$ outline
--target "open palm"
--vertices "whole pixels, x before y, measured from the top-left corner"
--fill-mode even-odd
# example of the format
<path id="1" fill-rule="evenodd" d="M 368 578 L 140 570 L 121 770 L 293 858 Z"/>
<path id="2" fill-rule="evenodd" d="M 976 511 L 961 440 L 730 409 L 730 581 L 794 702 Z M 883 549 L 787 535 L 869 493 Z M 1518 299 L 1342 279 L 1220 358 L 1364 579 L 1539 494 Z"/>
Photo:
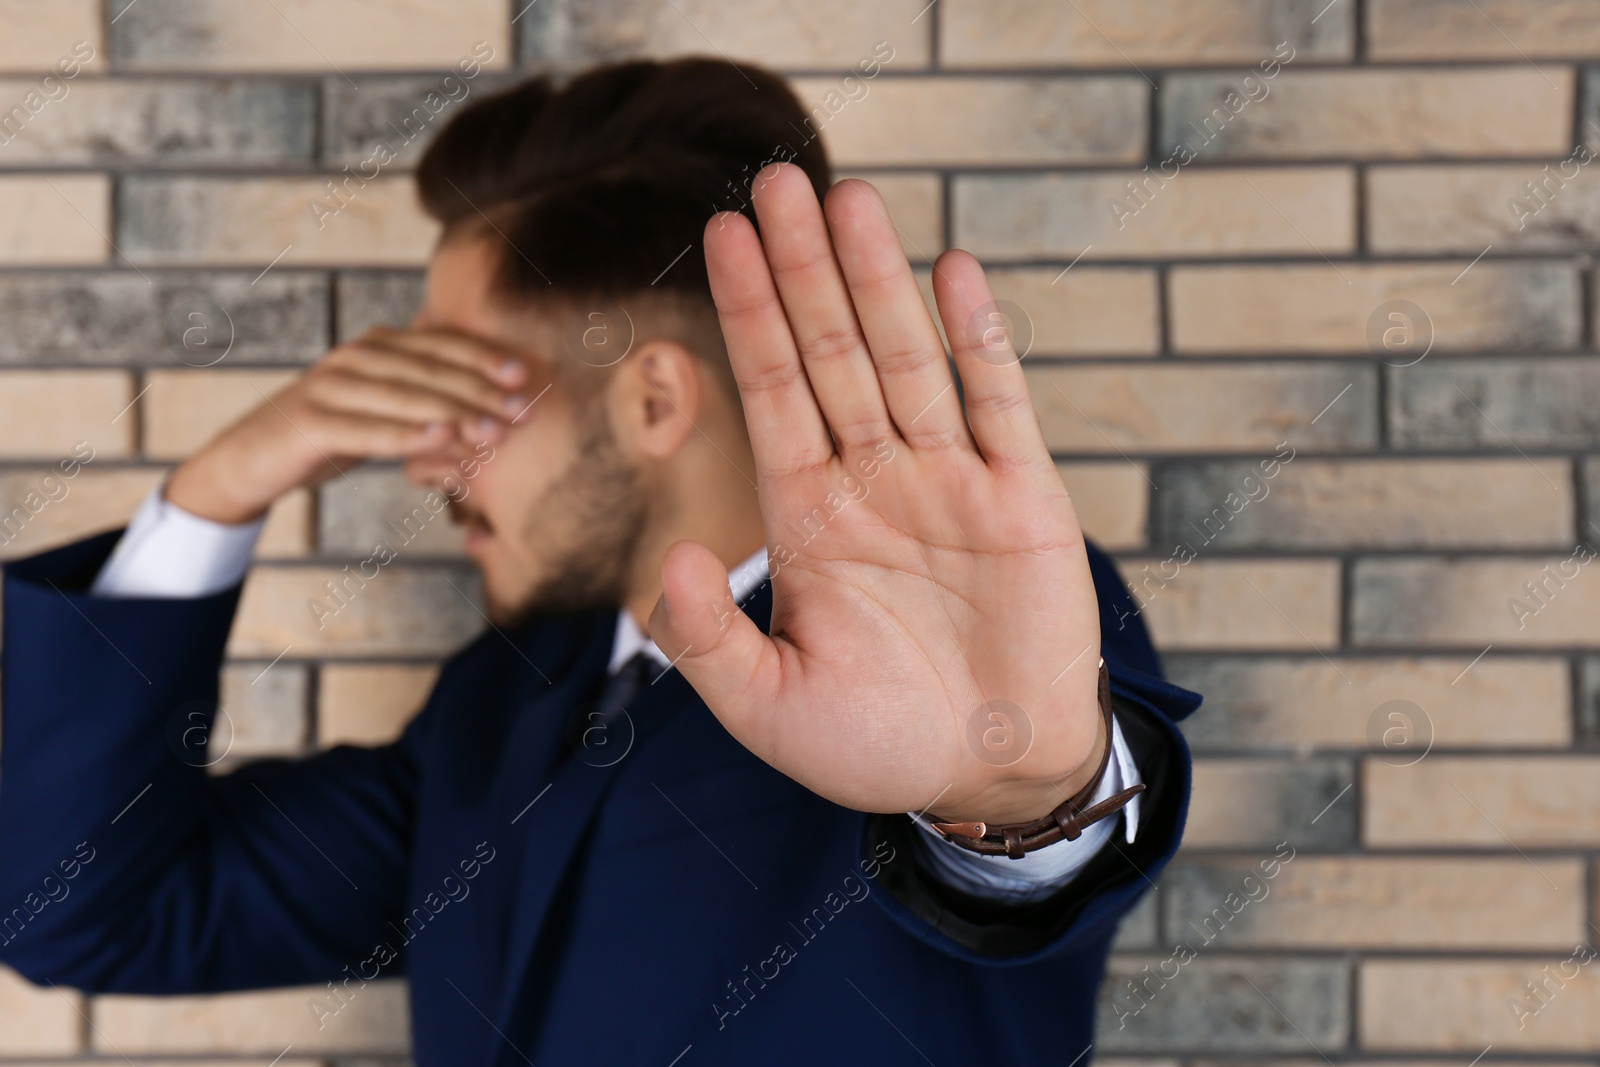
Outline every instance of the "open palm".
<path id="1" fill-rule="evenodd" d="M 879 195 L 865 182 L 845 181 L 830 190 L 824 211 L 802 171 L 781 164 L 763 171 L 753 197 L 762 235 L 740 214 L 718 215 L 707 228 L 705 246 L 712 287 L 751 437 L 774 586 L 770 637 L 728 604 L 727 570 L 707 548 L 688 541 L 674 546 L 663 564 L 663 600 L 650 621 L 652 635 L 735 738 L 776 768 L 836 803 L 866 811 L 933 810 L 946 819 L 1004 822 L 1041 816 L 1076 789 L 1106 742 L 1096 704 L 1099 633 L 1097 604 L 1080 524 L 1041 435 L 1026 384 L 979 264 L 966 252 L 946 252 L 934 267 L 934 292 L 963 386 L 965 410 L 941 342 Z"/>

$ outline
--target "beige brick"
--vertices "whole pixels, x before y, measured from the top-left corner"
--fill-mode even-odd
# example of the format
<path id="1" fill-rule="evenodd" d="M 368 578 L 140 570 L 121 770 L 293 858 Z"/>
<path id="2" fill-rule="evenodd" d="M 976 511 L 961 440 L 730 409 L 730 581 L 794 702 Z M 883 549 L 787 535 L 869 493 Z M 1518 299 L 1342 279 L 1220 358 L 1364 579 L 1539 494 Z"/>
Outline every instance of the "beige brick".
<path id="1" fill-rule="evenodd" d="M 865 83 L 865 90 L 842 104 L 834 78 L 800 78 L 793 84 L 833 160 L 848 166 L 899 165 L 1017 165 L 1067 163 L 1138 163 L 1146 151 L 1147 84 L 1137 76 L 1082 79 L 1044 77 L 882 78 Z"/>
<path id="2" fill-rule="evenodd" d="M 110 180 L 100 175 L 11 175 L 0 177 L 0 265 L 90 265 L 104 263 L 109 255 L 110 213 Z"/>
<path id="3" fill-rule="evenodd" d="M 315 987 L 207 996 L 150 997 L 102 996 L 93 1000 L 93 1047 L 99 1053 L 137 1055 L 184 1053 L 203 1054 L 223 1051 L 272 1056 L 291 1046 L 299 1053 L 334 1052 L 403 1053 L 408 1050 L 408 1010 L 405 987 L 400 981 L 379 980 L 362 987 L 335 1017 L 320 1020 L 308 1005 L 326 1000 L 326 989 Z"/>
<path id="4" fill-rule="evenodd" d="M 1271 453 L 1277 444 L 1291 438 L 1297 448 L 1370 447 L 1376 440 L 1374 381 L 1363 369 L 1306 365 L 1218 365 L 1201 367 L 1164 361 L 1150 366 L 1078 366 L 1037 363 L 1028 368 L 1028 378 L 1043 432 L 1052 450 L 1101 454 L 1162 452 L 1235 451 Z"/>
<path id="5" fill-rule="evenodd" d="M 1349 59 L 1353 54 L 1353 4 L 1338 4 L 1325 8 L 1326 0 L 1076 0 L 1069 5 L 1050 0 L 1018 0 L 999 6 L 979 0 L 946 0 L 938 5 L 942 64 L 979 67 L 1057 65 L 1126 67 L 1136 64 L 1170 65 L 1253 64 L 1271 57 L 1280 41 L 1290 43 L 1297 62 Z"/>
<path id="6" fill-rule="evenodd" d="M 1366 47 L 1369 58 L 1385 61 L 1419 59 L 1501 59 L 1512 62 L 1544 57 L 1584 56 L 1600 50 L 1600 4 L 1592 0 L 1544 0 L 1532 5 L 1511 0 L 1370 0 L 1366 20 Z M 1554 77 L 1552 67 L 1540 68 Z"/>
<path id="7" fill-rule="evenodd" d="M 1214 940 L 1213 948 L 1392 949 L 1565 949 L 1583 939 L 1586 931 L 1582 860 L 1543 858 L 1535 865 L 1521 857 L 1460 859 L 1318 856 L 1301 853 L 1282 865 L 1273 879 L 1262 880 L 1256 859 L 1187 861 L 1165 877 L 1167 927 L 1198 947 Z M 1255 898 L 1238 911 L 1226 899 L 1233 892 L 1241 900 L 1253 890 L 1240 882 L 1253 872 L 1256 876 Z"/>
<path id="8" fill-rule="evenodd" d="M 55 70 L 59 60 L 72 57 L 73 45 L 82 41 L 94 50 L 94 58 L 83 64 L 85 70 L 98 70 L 104 67 L 104 49 L 101 37 L 101 4 L 96 0 L 0 0 L 0 25 L 6 28 L 0 39 L 0 70 L 10 71 L 47 72 Z M 12 102 L 8 100 L 3 106 L 9 108 Z"/>
<path id="9" fill-rule="evenodd" d="M 1577 344 L 1581 331 L 1581 284 L 1575 269 L 1567 263 L 1481 262 L 1467 271 L 1471 258 L 1447 264 L 1284 264 L 1268 266 L 1180 267 L 1171 271 L 1169 299 L 1172 342 L 1175 352 L 1262 354 L 1281 352 L 1382 355 L 1395 366 L 1416 360 L 1431 335 L 1433 351 L 1508 348 L 1568 348 Z M 1403 299 L 1421 308 L 1424 314 L 1414 322 L 1415 314 L 1382 306 Z M 1404 346 L 1387 342 L 1384 334 L 1390 328 L 1405 330 Z"/>
<path id="10" fill-rule="evenodd" d="M 1256 462 L 1227 460 L 1163 466 L 1151 541 L 1159 545 L 1187 543 L 1198 547 L 1213 540 L 1228 548 L 1382 548 L 1482 546 L 1509 548 L 1560 547 L 1570 542 L 1575 512 L 1570 465 L 1566 460 L 1510 458 L 1378 460 L 1322 460 L 1299 458 L 1278 466 L 1275 478 L 1264 478 Z"/>
<path id="11" fill-rule="evenodd" d="M 1245 83 L 1237 75 L 1173 75 L 1162 92 L 1161 146 L 1165 157 L 1183 143 L 1203 160 L 1310 159 L 1405 159 L 1560 154 L 1570 149 L 1574 78 L 1571 68 L 1550 67 L 1540 72 L 1521 62 L 1506 67 L 1453 70 L 1284 70 L 1271 80 Z"/>
<path id="12" fill-rule="evenodd" d="M 1281 842 L 1293 841 L 1296 848 L 1307 850 L 1343 850 L 1355 843 L 1356 801 L 1349 794 L 1356 775 L 1347 759 L 1270 759 L 1254 758 L 1198 758 L 1193 764 L 1193 789 L 1182 841 L 1186 854 L 1198 849 L 1272 849 Z"/>
<path id="13" fill-rule="evenodd" d="M 1330 650 L 1338 643 L 1339 567 L 1336 561 L 1304 560 L 1291 561 L 1200 559 L 1161 570 L 1166 558 L 1118 557 L 1118 565 L 1157 647 L 1175 649 L 1212 648 L 1276 649 L 1289 651 Z"/>
<path id="14" fill-rule="evenodd" d="M 410 178 L 382 175 L 344 197 L 344 206 L 327 190 L 325 179 L 302 177 L 218 179 L 208 178 L 128 178 L 122 193 L 123 227 L 118 243 L 125 256 L 141 265 L 190 264 L 267 266 L 326 265 L 414 266 L 427 262 L 438 227 L 420 211 Z"/>
<path id="15" fill-rule="evenodd" d="M 194 453 L 219 431 L 265 401 L 304 372 L 300 370 L 210 368 L 149 371 L 146 380 L 148 390 L 141 399 L 143 422 L 143 452 L 152 459 L 180 460 Z"/>
<path id="16" fill-rule="evenodd" d="M 943 183 L 939 175 L 884 172 L 837 171 L 836 178 L 857 177 L 870 182 L 883 197 L 888 214 L 901 237 L 902 249 L 911 263 L 932 262 L 944 249 L 944 208 Z"/>
<path id="17" fill-rule="evenodd" d="M 296 489 L 278 499 L 271 507 L 256 548 L 256 557 L 263 559 L 278 559 L 303 557 L 312 551 L 312 495 L 307 489 Z"/>
<path id="18" fill-rule="evenodd" d="M 0 528 L 0 558 L 16 558 L 126 524 L 142 500 L 166 473 L 158 468 L 124 468 L 96 469 L 89 465 L 67 479 L 59 467 L 20 469 L 0 474 L 0 522 L 19 506 L 30 512 L 27 522 Z M 257 555 L 265 559 L 303 556 L 310 549 L 310 500 L 305 490 L 296 490 L 281 498 L 270 511 L 257 546 Z"/>
<path id="19" fill-rule="evenodd" d="M 83 997 L 75 991 L 35 986 L 8 968 L 0 967 L 0 1055 L 67 1055 L 81 1050 Z"/>
<path id="20" fill-rule="evenodd" d="M 928 66 L 930 15 L 918 17 L 927 0 L 882 0 L 873 4 L 851 0 L 818 0 L 801 6 L 780 0 L 748 0 L 732 11 L 723 0 L 675 0 L 671 5 L 649 0 L 541 0 L 521 17 L 523 60 L 571 66 L 641 56 L 666 57 L 685 53 L 712 54 L 753 61 L 777 69 L 834 69 L 870 73 L 874 59 L 890 70 L 919 69 Z"/>
<path id="21" fill-rule="evenodd" d="M 1085 260 L 1159 256 L 1166 257 L 1342 254 L 1355 249 L 1355 178 L 1349 169 L 1334 167 L 1294 167 L 1263 169 L 1200 169 L 1190 167 L 1165 180 L 1156 170 L 1074 174 L 972 175 L 955 178 L 952 213 L 955 243 L 982 258 L 1011 259 L 1074 258 L 1083 253 Z"/>
<path id="22" fill-rule="evenodd" d="M 1358 993 L 1361 1046 L 1368 1050 L 1453 1052 L 1468 1060 L 1492 1044 L 1498 1053 L 1509 1051 L 1591 1053 L 1600 1043 L 1600 970 L 1595 961 L 1581 966 L 1572 951 L 1574 946 L 1517 959 L 1366 960 L 1359 966 Z M 1544 1007 L 1526 990 L 1525 981 L 1544 987 Z M 1513 1012 L 1511 1004 L 1522 1005 L 1523 1012 Z"/>
<path id="23" fill-rule="evenodd" d="M 1380 760 L 1367 761 L 1363 796 L 1365 837 L 1373 847 L 1476 847 L 1504 849 L 1508 842 L 1522 848 L 1594 847 L 1600 840 L 1600 760 L 1589 756 L 1539 757 L 1463 757 L 1433 755 L 1412 766 L 1395 766 Z"/>
<path id="24" fill-rule="evenodd" d="M 133 468 L 96 469 L 93 459 L 88 465 L 80 465 L 70 478 L 60 466 L 15 469 L 0 475 L 0 558 L 18 558 L 125 524 L 144 496 L 161 477 L 160 470 Z M 25 522 L 18 518 L 14 509 L 21 508 L 28 516 Z"/>
<path id="25" fill-rule="evenodd" d="M 394 740 L 424 704 L 438 675 L 437 665 L 369 664 L 334 664 L 321 670 L 318 703 L 318 744 L 325 747 L 338 744 L 379 745 Z"/>
<path id="26" fill-rule="evenodd" d="M 508 8 L 498 0 L 411 0 L 402 4 L 375 4 L 361 0 L 276 0 L 268 5 L 235 0 L 142 0 L 124 7 L 111 28 L 112 47 L 119 68 L 129 70 L 173 69 L 236 72 L 243 70 L 298 71 L 335 75 L 361 69 L 444 68 L 473 56 L 479 42 L 493 50 L 478 53 L 489 68 L 507 68 L 512 62 Z"/>
<path id="27" fill-rule="evenodd" d="M 1011 323 L 1013 341 L 1026 357 L 1089 355 L 1155 355 L 1160 349 L 1160 311 L 1156 271 L 1142 268 L 1076 266 L 1070 270 L 996 267 L 985 270 L 999 309 Z M 930 309 L 935 309 L 931 270 L 918 271 L 918 279 Z M 944 337 L 943 323 L 935 313 L 935 321 Z"/>
<path id="28" fill-rule="evenodd" d="M 1272 659 L 1207 656 L 1170 657 L 1165 664 L 1173 681 L 1206 695 L 1204 709 L 1184 723 L 1184 729 L 1195 749 L 1306 750 L 1331 747 L 1363 747 L 1382 743 L 1382 707 L 1391 700 L 1407 700 L 1422 709 L 1425 717 L 1415 732 L 1416 741 L 1442 749 L 1564 747 L 1572 741 L 1570 681 L 1566 662 L 1557 658 L 1499 657 L 1492 653 L 1474 662 L 1475 654 L 1457 656 L 1339 658 L 1336 666 L 1314 655 Z"/>
<path id="29" fill-rule="evenodd" d="M 478 575 L 464 567 L 415 567 L 398 560 L 382 566 L 371 556 L 343 568 L 296 566 L 257 567 L 248 578 L 228 648 L 230 656 L 273 658 L 291 647 L 295 656 L 442 656 L 454 651 L 485 626 L 478 607 Z M 346 582 L 342 608 L 326 588 L 329 581 Z M 365 563 L 365 572 L 377 576 L 357 584 Z M 327 612 L 318 612 L 312 605 L 323 604 Z"/>
<path id="30" fill-rule="evenodd" d="M 1416 166 L 1372 168 L 1367 179 L 1367 232 L 1369 246 L 1379 253 L 1460 253 L 1474 256 L 1492 244 L 1497 253 L 1518 250 L 1575 251 L 1593 246 L 1600 238 L 1600 182 L 1594 163 L 1582 164 L 1565 153 L 1556 162 L 1438 167 Z"/>
<path id="31" fill-rule="evenodd" d="M 0 453 L 12 458 L 41 458 L 55 461 L 72 455 L 75 443 L 85 441 L 97 458 L 121 457 L 131 452 L 133 420 L 126 416 L 112 422 L 134 396 L 126 373 L 111 371 L 52 371 L 0 370 Z"/>
<path id="32" fill-rule="evenodd" d="M 1102 548 L 1109 551 L 1143 547 L 1149 500 L 1148 466 L 1141 463 L 1118 460 L 1113 462 L 1057 463 L 1084 532 Z"/>
<path id="33" fill-rule="evenodd" d="M 1360 645 L 1375 646 L 1398 644 L 1478 647 L 1561 647 L 1600 644 L 1600 612 L 1594 611 L 1600 572 L 1591 549 L 1587 564 L 1570 553 L 1495 559 L 1469 558 L 1366 559 L 1356 562 L 1353 580 L 1352 640 Z"/>

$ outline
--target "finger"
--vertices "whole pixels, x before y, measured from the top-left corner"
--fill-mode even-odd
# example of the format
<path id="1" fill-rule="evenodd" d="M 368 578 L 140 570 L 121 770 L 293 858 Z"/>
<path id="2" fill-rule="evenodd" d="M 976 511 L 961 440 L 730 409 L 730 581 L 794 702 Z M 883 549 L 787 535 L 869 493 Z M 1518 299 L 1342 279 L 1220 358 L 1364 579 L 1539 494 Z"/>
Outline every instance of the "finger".
<path id="1" fill-rule="evenodd" d="M 980 265 L 969 253 L 955 249 L 940 256 L 934 270 L 934 294 L 962 382 L 967 418 L 979 449 L 991 465 L 1020 466 L 1050 465 L 1049 454 L 1039 426 L 1024 373 L 1004 329 L 997 324 L 982 326 L 995 302 Z"/>
<path id="2" fill-rule="evenodd" d="M 449 363 L 474 372 L 484 378 L 509 386 L 521 384 L 529 377 L 528 361 L 506 348 L 458 331 L 436 328 L 416 328 L 402 330 L 378 327 L 368 331 L 357 339 L 358 343 L 371 342 L 378 345 Z"/>
<path id="3" fill-rule="evenodd" d="M 420 425 L 436 421 L 450 421 L 458 423 L 466 430 L 481 437 L 497 436 L 504 431 L 507 421 L 484 414 L 474 406 L 451 397 L 406 383 L 367 378 L 357 374 L 339 371 L 325 371 L 306 380 L 306 397 L 320 409 L 348 414 L 373 416 L 386 420 Z"/>
<path id="4" fill-rule="evenodd" d="M 759 477 L 766 479 L 817 466 L 834 456 L 834 448 L 799 356 L 756 231 L 748 219 L 737 213 L 720 213 L 707 224 L 704 241 L 709 279 L 731 364 L 739 388 Z"/>
<path id="5" fill-rule="evenodd" d="M 891 416 L 902 437 L 915 448 L 972 444 L 941 341 L 880 195 L 868 182 L 849 179 L 834 186 L 827 198 L 825 208 L 837 255 Z"/>
<path id="6" fill-rule="evenodd" d="M 861 447 L 894 434 L 872 359 L 834 251 L 834 244 L 812 185 L 801 168 L 780 164 L 763 172 L 752 196 L 761 229 L 761 241 L 806 373 L 826 422 L 841 448 Z"/>
<path id="7" fill-rule="evenodd" d="M 375 458 L 389 458 L 415 455 L 439 448 L 453 438 L 454 426 L 447 422 L 434 422 L 420 425 L 403 421 L 311 408 L 305 435 L 323 455 L 356 456 Z"/>
<path id="8" fill-rule="evenodd" d="M 323 366 L 354 373 L 368 379 L 404 383 L 410 388 L 449 398 L 478 412 L 510 421 L 528 405 L 529 399 L 524 392 L 498 386 L 474 371 L 395 348 L 382 347 L 375 341 L 342 346 L 324 358 Z"/>
<path id="9" fill-rule="evenodd" d="M 776 645 L 732 600 L 727 569 L 707 547 L 692 541 L 679 541 L 670 547 L 662 563 L 662 595 L 648 621 L 648 633 L 735 737 L 761 756 L 759 709 L 773 706 L 782 675 Z"/>

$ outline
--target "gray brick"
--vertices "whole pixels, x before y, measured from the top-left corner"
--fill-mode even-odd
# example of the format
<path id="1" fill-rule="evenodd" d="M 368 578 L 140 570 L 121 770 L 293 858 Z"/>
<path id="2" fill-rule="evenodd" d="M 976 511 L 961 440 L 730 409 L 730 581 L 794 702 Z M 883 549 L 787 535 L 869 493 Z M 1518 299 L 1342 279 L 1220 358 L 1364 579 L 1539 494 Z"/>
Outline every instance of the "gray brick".
<path id="1" fill-rule="evenodd" d="M 1391 438 L 1397 447 L 1421 449 L 1494 448 L 1590 448 L 1600 437 L 1600 362 L 1591 357 L 1522 358 L 1515 360 L 1428 360 L 1409 368 L 1390 368 L 1389 413 Z"/>
<path id="2" fill-rule="evenodd" d="M 1339 1049 L 1348 1041 L 1352 1026 L 1349 968 L 1344 962 L 1311 958 L 1293 961 L 1205 957 L 1203 944 L 1190 947 L 1202 956 L 1178 967 L 1176 977 L 1159 986 L 1162 971 L 1170 975 L 1178 964 L 1167 955 L 1118 956 L 1112 959 L 1098 1002 L 1098 1048 L 1103 1052 L 1197 1051 L 1304 1054 L 1316 1049 Z M 1148 980 L 1149 993 L 1143 1007 L 1126 983 L 1146 979 L 1145 965 L 1158 977 Z"/>
<path id="3" fill-rule="evenodd" d="M 233 340 L 224 363 L 311 362 L 324 352 L 329 331 L 328 279 L 318 272 L 276 270 L 254 282 L 255 272 L 215 271 L 201 272 L 148 270 L 143 273 L 106 271 L 0 274 L 0 363 L 5 364 L 184 366 L 205 364 L 216 350 L 184 345 L 186 330 L 211 328 L 207 343 L 225 345 L 230 332 Z"/>
<path id="4" fill-rule="evenodd" d="M 21 135 L 3 145 L 7 165 L 176 166 L 249 167 L 311 160 L 314 151 L 315 89 L 307 84 L 262 81 L 156 79 L 148 80 L 91 80 L 69 83 L 68 94 L 24 128 Z M 20 99 L 34 84 L 7 78 L 0 81 L 0 100 Z"/>
<path id="5" fill-rule="evenodd" d="M 467 105 L 519 79 L 502 73 L 481 72 L 470 80 L 454 70 L 446 74 L 410 78 L 370 77 L 352 79 L 354 84 L 333 76 L 323 82 L 322 135 L 322 159 L 330 168 L 355 167 L 373 158 L 376 146 L 386 146 L 395 156 L 383 169 L 411 169 L 433 137 Z M 370 174 L 374 166 L 369 162 L 364 171 Z"/>
<path id="6" fill-rule="evenodd" d="M 423 271 L 354 271 L 340 273 L 336 278 L 337 337 L 340 342 L 349 341 L 374 326 L 402 327 L 407 326 L 423 302 L 425 275 Z"/>
<path id="7" fill-rule="evenodd" d="M 1587 655 L 1579 658 L 1576 728 L 1578 743 L 1583 747 L 1591 749 L 1600 748 L 1600 655 Z"/>
<path id="8" fill-rule="evenodd" d="M 1581 527 L 1579 531 L 1580 537 L 1593 543 L 1600 543 L 1600 510 L 1600 456 L 1589 456 L 1581 461 L 1580 466 L 1581 491 L 1585 506 L 1585 513 L 1580 516 Z"/>
<path id="9" fill-rule="evenodd" d="M 304 746 L 308 739 L 309 668 L 298 664 L 261 662 L 226 665 L 221 674 L 221 704 L 232 724 L 231 746 L 227 754 L 232 758 L 293 753 Z"/>
<path id="10" fill-rule="evenodd" d="M 1592 555 L 1580 559 L 1576 547 L 1537 555 L 1370 557 L 1356 560 L 1351 580 L 1350 636 L 1353 644 L 1467 649 L 1562 648 L 1600 645 L 1600 614 L 1594 611 Z"/>
<path id="11" fill-rule="evenodd" d="M 1542 458 L 1532 463 L 1522 458 L 1334 460 L 1298 459 L 1261 468 L 1262 460 L 1176 462 L 1160 465 L 1151 475 L 1159 490 L 1152 494 L 1152 543 L 1238 550 L 1266 548 L 1353 548 L 1435 546 L 1559 547 L 1570 542 L 1573 512 L 1571 481 L 1567 461 Z"/>
<path id="12" fill-rule="evenodd" d="M 1600 66 L 1589 66 L 1582 70 L 1580 79 L 1579 126 L 1584 143 L 1595 149 L 1600 149 Z"/>
<path id="13" fill-rule="evenodd" d="M 1548 156 L 1568 150 L 1574 85 L 1572 70 L 1554 66 L 1547 70 L 1510 64 L 1475 68 L 1407 69 L 1285 70 L 1269 81 L 1258 75 L 1246 83 L 1245 73 L 1172 74 L 1161 92 L 1160 155 L 1167 158 L 1183 143 L 1203 160 L 1370 158 L 1405 159 L 1500 156 Z"/>
<path id="14" fill-rule="evenodd" d="M 1357 804 L 1353 796 L 1344 792 L 1356 778 L 1352 760 L 1322 757 L 1306 759 L 1218 758 L 1198 760 L 1195 765 L 1195 786 L 1184 839 L 1184 848 L 1268 849 L 1285 840 L 1305 849 L 1342 849 L 1355 844 Z M 1176 931 L 1177 925 L 1169 921 L 1167 930 Z"/>
<path id="15" fill-rule="evenodd" d="M 912 24 L 927 0 L 880 0 L 872 4 L 854 0 L 816 0 L 804 5 L 774 0 L 747 0 L 736 9 L 727 8 L 722 0 L 680 0 L 667 5 L 650 0 L 543 0 L 529 6 L 518 22 L 523 62 L 583 65 L 599 61 L 688 53 L 721 55 L 752 60 L 777 69 L 849 69 L 870 56 L 880 40 L 895 49 L 889 70 L 926 68 L 929 57 L 927 23 Z"/>
<path id="16" fill-rule="evenodd" d="M 363 466 L 343 477 L 331 479 L 319 488 L 318 525 L 318 544 L 323 555 L 365 557 L 380 543 L 386 543 L 406 559 L 433 556 L 460 556 L 461 529 L 450 523 L 448 511 L 432 514 L 421 504 L 429 491 L 405 481 L 403 467 L 393 464 Z"/>
<path id="17" fill-rule="evenodd" d="M 1131 65 L 1181 67 L 1255 63 L 1270 58 L 1281 41 L 1291 44 L 1297 64 L 1348 60 L 1354 52 L 1354 4 L 1312 0 L 1137 0 L 1011 0 L 1001 6 L 985 0 L 943 0 L 932 13 L 940 20 L 940 56 L 944 67 L 1021 67 L 1054 66 L 1126 68 Z"/>
<path id="18" fill-rule="evenodd" d="M 1158 921 L 1159 909 L 1157 892 L 1153 890 L 1144 895 L 1138 904 L 1124 916 L 1112 946 L 1114 951 L 1152 950 L 1158 947 Z"/>

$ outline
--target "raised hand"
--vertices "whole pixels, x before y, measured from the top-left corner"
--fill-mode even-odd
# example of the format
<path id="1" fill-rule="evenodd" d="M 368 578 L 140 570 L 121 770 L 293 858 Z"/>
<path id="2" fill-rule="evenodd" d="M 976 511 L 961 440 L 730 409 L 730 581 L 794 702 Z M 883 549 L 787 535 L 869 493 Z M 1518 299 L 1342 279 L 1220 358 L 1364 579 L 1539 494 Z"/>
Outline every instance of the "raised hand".
<path id="1" fill-rule="evenodd" d="M 475 337 L 449 330 L 376 328 L 332 350 L 304 374 L 230 425 L 175 470 L 166 486 L 166 498 L 194 514 L 219 522 L 241 522 L 259 517 L 281 495 L 300 486 L 314 486 L 367 459 L 417 456 L 475 441 L 498 441 L 544 383 L 534 365 Z"/>
<path id="2" fill-rule="evenodd" d="M 866 811 L 926 810 L 949 819 L 1004 823 L 1043 816 L 1087 781 L 1107 739 L 1097 710 L 1098 610 L 1080 524 L 1041 435 L 1019 360 L 1010 347 L 980 265 L 964 251 L 946 252 L 934 267 L 934 294 L 963 385 L 964 411 L 939 338 L 879 194 L 863 181 L 844 181 L 829 191 L 824 212 L 802 171 L 781 163 L 762 172 L 753 196 L 762 236 L 743 215 L 719 214 L 707 227 L 705 243 L 711 283 L 751 436 L 773 580 L 771 637 L 730 606 L 726 568 L 704 545 L 680 541 L 663 561 L 663 597 L 649 621 L 651 634 L 734 737 L 774 767 L 836 803 Z"/>

